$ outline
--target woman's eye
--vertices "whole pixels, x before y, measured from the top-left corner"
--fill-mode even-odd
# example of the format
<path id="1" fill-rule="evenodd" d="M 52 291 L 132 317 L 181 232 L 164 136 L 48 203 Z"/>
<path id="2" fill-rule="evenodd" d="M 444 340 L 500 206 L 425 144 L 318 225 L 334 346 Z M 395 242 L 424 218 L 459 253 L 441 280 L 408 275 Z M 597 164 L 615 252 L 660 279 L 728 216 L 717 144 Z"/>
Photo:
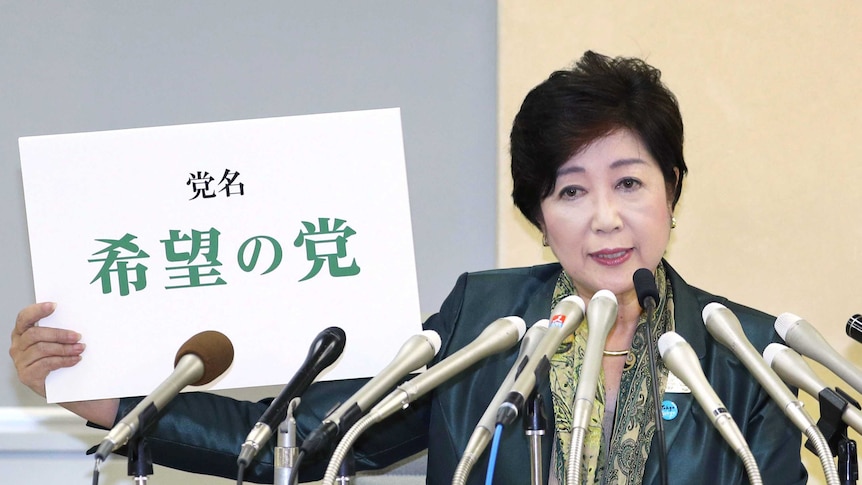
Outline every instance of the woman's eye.
<path id="1" fill-rule="evenodd" d="M 624 190 L 633 190 L 638 188 L 642 185 L 637 179 L 631 178 L 624 178 L 618 183 L 618 187 Z"/>
<path id="2" fill-rule="evenodd" d="M 580 187 L 568 186 L 563 188 L 560 192 L 560 196 L 563 198 L 575 198 L 582 195 L 583 191 Z"/>

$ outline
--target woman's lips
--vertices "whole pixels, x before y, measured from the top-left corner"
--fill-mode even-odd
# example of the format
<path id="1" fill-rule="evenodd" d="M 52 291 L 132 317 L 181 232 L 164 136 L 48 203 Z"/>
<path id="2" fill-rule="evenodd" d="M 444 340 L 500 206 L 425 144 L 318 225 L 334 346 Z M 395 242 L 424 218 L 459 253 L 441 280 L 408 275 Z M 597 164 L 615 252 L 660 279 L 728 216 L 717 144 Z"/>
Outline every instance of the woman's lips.
<path id="1" fill-rule="evenodd" d="M 608 249 L 590 253 L 590 257 L 597 263 L 607 266 L 615 266 L 624 263 L 631 257 L 633 250 L 630 248 L 616 248 L 614 249 Z"/>

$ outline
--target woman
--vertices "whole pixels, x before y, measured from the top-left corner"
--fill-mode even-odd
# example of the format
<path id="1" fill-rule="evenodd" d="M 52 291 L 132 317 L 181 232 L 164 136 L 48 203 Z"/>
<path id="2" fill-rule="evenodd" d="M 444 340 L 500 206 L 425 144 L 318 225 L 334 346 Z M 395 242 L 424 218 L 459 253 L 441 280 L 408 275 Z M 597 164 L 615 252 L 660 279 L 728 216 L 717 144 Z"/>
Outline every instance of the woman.
<path id="1" fill-rule="evenodd" d="M 600 289 L 612 290 L 619 303 L 618 317 L 607 339 L 599 388 L 584 451 L 584 483 L 650 484 L 659 482 L 653 406 L 649 385 L 645 320 L 633 288 L 632 275 L 639 267 L 653 270 L 660 293 L 653 336 L 674 330 L 692 344 L 710 381 L 739 425 L 753 451 L 765 483 L 805 483 L 806 475 L 799 458 L 800 434 L 732 354 L 710 338 L 704 328 L 700 313 L 708 302 L 719 301 L 737 314 L 750 341 L 760 350 L 775 339 L 771 317 L 691 287 L 662 259 L 675 221 L 673 215 L 686 170 L 682 152 L 683 126 L 675 96 L 661 83 L 659 72 L 638 59 L 608 58 L 588 51 L 572 69 L 556 72 L 529 93 L 515 119 L 511 136 L 513 199 L 521 211 L 541 232 L 560 264 L 463 274 L 439 311 L 424 324 L 441 335 L 443 342 L 438 361 L 468 344 L 490 322 L 502 316 L 521 315 L 529 324 L 549 315 L 551 308 L 564 297 L 575 293 L 587 301 Z M 370 429 L 354 446 L 359 468 L 380 468 L 428 447 L 428 484 L 448 484 L 472 430 L 515 358 L 516 348 L 477 364 L 399 414 Z M 150 441 L 155 461 L 172 467 L 228 477 L 236 476 L 235 459 L 243 439 L 268 404 L 240 402 L 211 395 L 188 393 L 177 398 L 152 431 Z M 747 483 L 745 468 L 688 394 L 666 392 L 663 400 L 679 414 L 665 423 L 670 483 Z M 83 350 L 77 333 L 34 326 L 53 310 L 50 304 L 28 306 L 18 316 L 10 350 L 22 381 L 44 397 L 44 378 L 51 370 L 76 364 Z M 546 482 L 562 482 L 570 437 L 570 411 L 588 327 L 584 325 L 560 347 L 549 371 L 550 386 L 541 387 L 545 402 L 553 405 L 553 431 L 545 434 L 543 446 Z M 327 410 L 356 390 L 362 381 L 317 383 L 304 397 L 296 415 L 301 437 L 317 426 Z M 529 458 L 525 436 L 512 425 L 503 433 L 495 483 L 528 484 Z M 63 404 L 70 409 L 100 426 L 109 427 L 137 403 L 135 399 Z M 248 479 L 272 482 L 272 448 L 261 453 L 246 474 Z M 329 456 L 307 457 L 301 479 L 320 477 Z M 668 371 L 659 366 L 660 389 L 666 390 Z M 482 483 L 481 472 L 473 472 L 469 483 Z"/>

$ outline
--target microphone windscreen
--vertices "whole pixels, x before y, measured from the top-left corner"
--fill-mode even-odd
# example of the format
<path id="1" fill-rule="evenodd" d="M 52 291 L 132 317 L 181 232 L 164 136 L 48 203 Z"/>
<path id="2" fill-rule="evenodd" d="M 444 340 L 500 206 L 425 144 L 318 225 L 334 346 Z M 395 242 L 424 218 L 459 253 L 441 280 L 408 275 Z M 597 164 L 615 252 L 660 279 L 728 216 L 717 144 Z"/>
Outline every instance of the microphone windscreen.
<path id="1" fill-rule="evenodd" d="M 783 340 L 787 341 L 787 335 L 791 328 L 795 326 L 802 318 L 790 312 L 786 312 L 779 315 L 776 319 L 774 326 L 775 331 Z"/>
<path id="2" fill-rule="evenodd" d="M 184 355 L 193 354 L 200 358 L 204 366 L 204 372 L 200 379 L 189 385 L 196 386 L 207 384 L 225 372 L 232 363 L 234 356 L 234 348 L 228 337 L 217 331 L 208 330 L 194 335 L 181 346 L 175 357 L 175 366 Z"/>
<path id="3" fill-rule="evenodd" d="M 438 353 L 441 347 L 442 343 L 441 337 L 439 336 L 438 332 L 431 330 L 424 330 L 419 334 L 425 337 L 430 345 L 432 346 L 434 355 Z"/>
<path id="4" fill-rule="evenodd" d="M 788 348 L 787 346 L 777 343 L 772 343 L 767 345 L 763 352 L 763 358 L 767 365 L 774 369 L 773 362 L 778 353 L 787 350 Z"/>
<path id="5" fill-rule="evenodd" d="M 680 343 L 681 342 L 685 342 L 684 338 L 675 332 L 670 331 L 663 334 L 658 340 L 657 344 L 660 355 L 664 357 L 666 352 L 672 347 Z"/>
<path id="6" fill-rule="evenodd" d="M 657 303 L 659 300 L 658 288 L 655 282 L 655 278 L 652 272 L 645 268 L 639 268 L 633 275 L 633 281 L 638 300 L 642 308 L 646 308 L 645 302 L 648 297 L 653 298 L 653 302 Z"/>

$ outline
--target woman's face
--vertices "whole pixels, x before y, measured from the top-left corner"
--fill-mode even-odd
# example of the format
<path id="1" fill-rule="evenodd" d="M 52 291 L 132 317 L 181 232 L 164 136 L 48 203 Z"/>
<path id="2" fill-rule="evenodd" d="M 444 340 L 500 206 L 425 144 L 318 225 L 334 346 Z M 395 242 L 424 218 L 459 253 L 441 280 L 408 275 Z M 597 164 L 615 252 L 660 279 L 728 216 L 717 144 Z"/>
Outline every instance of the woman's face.
<path id="1" fill-rule="evenodd" d="M 599 289 L 611 290 L 622 301 L 634 296 L 633 273 L 640 268 L 654 270 L 662 258 L 669 240 L 672 211 L 665 182 L 658 164 L 637 136 L 627 129 L 620 129 L 605 137 L 596 140 L 564 163 L 558 171 L 554 189 L 541 203 L 540 223 L 549 245 L 574 283 L 580 295 L 587 301 Z"/>

